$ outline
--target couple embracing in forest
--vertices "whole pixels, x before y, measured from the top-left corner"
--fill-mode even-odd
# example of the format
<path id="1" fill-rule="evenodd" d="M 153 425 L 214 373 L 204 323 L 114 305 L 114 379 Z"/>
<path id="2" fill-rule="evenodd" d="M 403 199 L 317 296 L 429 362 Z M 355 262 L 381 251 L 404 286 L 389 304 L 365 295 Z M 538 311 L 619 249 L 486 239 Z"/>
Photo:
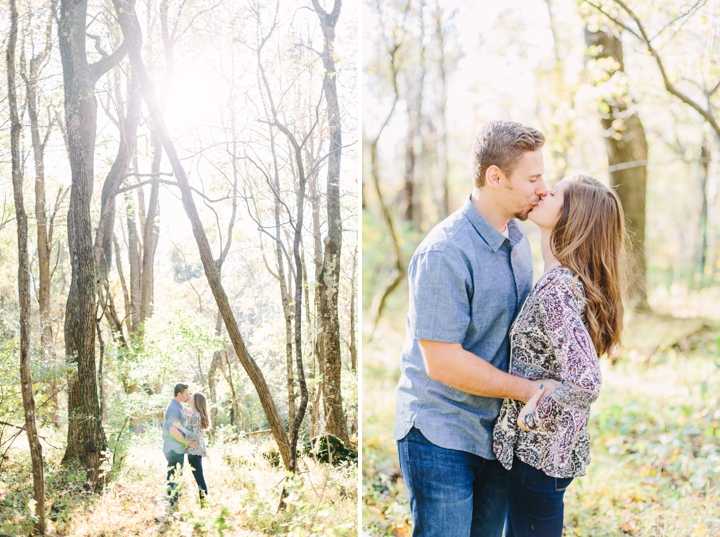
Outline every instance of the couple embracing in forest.
<path id="1" fill-rule="evenodd" d="M 180 478 L 186 454 L 191 467 L 193 476 L 198 486 L 201 506 L 205 506 L 207 501 L 208 489 L 203 475 L 202 458 L 207 456 L 207 450 L 204 435 L 204 431 L 210 427 L 210 418 L 206 398 L 201 392 L 190 393 L 188 384 L 179 383 L 174 386 L 174 395 L 165 412 L 162 432 L 163 440 L 163 450 L 167 463 L 167 490 L 170 510 L 174 509 L 178 500 L 177 482 Z M 182 405 L 189 402 L 189 408 Z"/>
<path id="2" fill-rule="evenodd" d="M 598 358 L 618 345 L 623 324 L 623 261 L 626 242 L 622 207 L 616 193 L 588 175 L 571 175 L 548 190 L 544 182 L 543 133 L 515 122 L 493 121 L 480 130 L 473 147 L 473 189 L 462 207 L 434 228 L 416 250 L 408 269 L 410 299 L 394 430 L 402 473 L 409 492 L 415 537 L 501 537 L 560 537 L 563 529 L 564 492 L 575 478 L 584 475 L 590 461 L 588 423 L 590 405 L 597 399 L 602 381 Z M 545 270 L 533 288 L 533 261 L 528 240 L 519 222 L 528 219 L 538 227 Z"/>

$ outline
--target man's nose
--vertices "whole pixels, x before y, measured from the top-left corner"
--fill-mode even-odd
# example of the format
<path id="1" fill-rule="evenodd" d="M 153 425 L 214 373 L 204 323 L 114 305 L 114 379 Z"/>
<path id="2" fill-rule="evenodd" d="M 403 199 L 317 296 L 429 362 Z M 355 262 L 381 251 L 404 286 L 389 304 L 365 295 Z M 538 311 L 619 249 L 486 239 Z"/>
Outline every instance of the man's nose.
<path id="1" fill-rule="evenodd" d="M 544 182 L 545 181 L 541 179 L 536 190 L 536 194 L 541 198 L 543 198 L 547 195 L 548 191 L 546 186 Z"/>

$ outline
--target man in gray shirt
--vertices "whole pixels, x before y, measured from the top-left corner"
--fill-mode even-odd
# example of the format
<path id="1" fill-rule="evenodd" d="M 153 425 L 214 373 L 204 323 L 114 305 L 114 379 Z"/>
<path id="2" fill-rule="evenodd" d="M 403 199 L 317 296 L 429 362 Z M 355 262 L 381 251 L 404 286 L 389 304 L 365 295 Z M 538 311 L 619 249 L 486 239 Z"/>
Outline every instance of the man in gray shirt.
<path id="1" fill-rule="evenodd" d="M 162 434 L 163 438 L 163 450 L 167 463 L 167 472 L 168 494 L 170 501 L 170 506 L 174 507 L 178 499 L 178 492 L 176 488 L 176 482 L 181 474 L 180 471 L 184 466 L 186 444 L 180 433 L 173 428 L 177 436 L 173 436 L 170 430 L 174 421 L 178 420 L 184 428 L 186 424 L 186 418 L 182 403 L 186 403 L 192 395 L 189 391 L 188 385 L 179 382 L 174 388 L 174 397 L 170 402 L 165 412 Z M 197 447 L 197 443 L 192 443 L 189 447 Z"/>
<path id="2" fill-rule="evenodd" d="M 509 329 L 532 286 L 532 258 L 529 244 L 518 220 L 523 220 L 546 193 L 542 152 L 543 133 L 515 122 L 497 121 L 487 124 L 477 136 L 472 151 L 474 189 L 462 207 L 435 227 L 417 249 L 408 268 L 409 308 L 398 393 L 394 436 L 398 443 L 400 464 L 409 493 L 414 525 L 413 536 L 460 537 L 501 537 L 507 508 L 506 474 L 492 452 L 492 430 L 504 397 L 526 401 L 540 388 L 540 382 L 509 375 Z M 542 381 L 549 393 L 554 381 Z"/>

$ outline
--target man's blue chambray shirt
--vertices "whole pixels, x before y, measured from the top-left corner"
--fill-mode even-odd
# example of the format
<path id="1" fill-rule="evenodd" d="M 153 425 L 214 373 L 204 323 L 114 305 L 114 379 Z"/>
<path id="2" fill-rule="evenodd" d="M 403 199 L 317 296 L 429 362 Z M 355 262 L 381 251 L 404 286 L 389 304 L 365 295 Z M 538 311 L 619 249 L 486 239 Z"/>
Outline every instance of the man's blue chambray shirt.
<path id="1" fill-rule="evenodd" d="M 400 441 L 414 425 L 430 442 L 441 447 L 473 453 L 487 459 L 495 459 L 492 447 L 492 430 L 503 400 L 470 395 L 428 377 L 419 345 L 419 339 L 462 344 L 463 348 L 503 371 L 507 371 L 509 362 L 509 329 L 531 289 L 533 264 L 530 246 L 519 222 L 512 220 L 508 224 L 509 239 L 492 227 L 477 210 L 468 198 L 463 206 L 434 228 L 416 250 L 408 269 L 409 293 L 409 311 L 406 325 L 407 333 L 402 356 L 402 372 L 398 387 L 394 437 Z"/>
<path id="2" fill-rule="evenodd" d="M 181 404 L 173 398 L 170 402 L 165 412 L 162 434 L 163 438 L 163 452 L 168 454 L 171 450 L 177 454 L 183 454 L 185 451 L 185 444 L 173 438 L 168 430 L 175 420 L 179 421 L 184 428 L 186 424 L 186 418 Z"/>

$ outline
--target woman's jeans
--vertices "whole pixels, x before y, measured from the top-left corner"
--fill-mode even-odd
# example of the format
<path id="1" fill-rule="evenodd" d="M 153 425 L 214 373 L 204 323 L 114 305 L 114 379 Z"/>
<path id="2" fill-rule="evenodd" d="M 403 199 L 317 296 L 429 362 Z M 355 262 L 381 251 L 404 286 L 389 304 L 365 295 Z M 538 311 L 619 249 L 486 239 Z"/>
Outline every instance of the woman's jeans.
<path id="1" fill-rule="evenodd" d="M 192 473 L 199 488 L 200 500 L 204 499 L 208 494 L 208 490 L 205 481 L 203 473 L 202 464 L 202 457 L 197 455 L 188 454 L 187 457 L 190 465 L 192 469 Z"/>
<path id="2" fill-rule="evenodd" d="M 547 476 L 544 472 L 529 465 L 514 457 L 512 468 L 508 473 L 508 520 L 506 537 L 561 537 L 563 528 L 563 518 L 564 506 L 563 497 L 566 489 L 574 478 L 558 478 Z"/>
<path id="3" fill-rule="evenodd" d="M 397 443 L 401 470 L 410 495 L 410 505 L 414 523 L 413 536 L 440 537 L 501 537 L 507 510 L 507 473 L 497 460 L 490 460 L 465 452 L 442 448 L 428 441 L 420 431 L 413 427 L 405 437 Z"/>

